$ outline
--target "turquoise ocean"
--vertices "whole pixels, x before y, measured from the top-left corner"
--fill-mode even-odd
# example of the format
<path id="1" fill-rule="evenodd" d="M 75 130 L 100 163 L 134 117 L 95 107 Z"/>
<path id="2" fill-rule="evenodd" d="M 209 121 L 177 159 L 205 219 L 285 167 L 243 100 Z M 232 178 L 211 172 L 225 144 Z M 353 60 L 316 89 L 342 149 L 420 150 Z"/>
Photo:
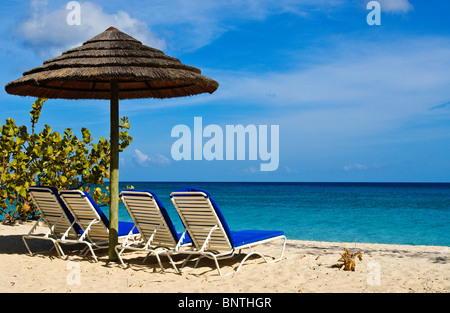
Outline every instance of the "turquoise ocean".
<path id="1" fill-rule="evenodd" d="M 194 187 L 208 190 L 216 201 L 229 225 L 231 230 L 259 229 L 284 231 L 288 239 L 342 242 L 373 243 L 450 246 L 450 183 L 289 183 L 205 182 L 122 182 L 119 187 L 121 191 L 128 185 L 133 185 L 135 189 L 152 191 L 156 193 L 166 208 L 177 230 L 181 232 L 184 228 L 169 197 L 171 192 L 186 187 Z M 119 221 L 132 221 L 122 203 L 120 203 Z M 102 207 L 106 215 L 109 215 L 109 207 Z"/>

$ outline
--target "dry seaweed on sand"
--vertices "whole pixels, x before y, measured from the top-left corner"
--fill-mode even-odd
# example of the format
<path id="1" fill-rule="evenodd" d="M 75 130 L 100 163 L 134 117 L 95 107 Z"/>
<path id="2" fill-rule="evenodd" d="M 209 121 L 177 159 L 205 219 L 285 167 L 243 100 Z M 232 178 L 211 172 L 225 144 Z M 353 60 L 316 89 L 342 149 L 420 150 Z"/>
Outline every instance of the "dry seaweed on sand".
<path id="1" fill-rule="evenodd" d="M 362 254 L 364 254 L 360 251 L 352 253 L 346 248 L 344 248 L 344 253 L 341 254 L 341 258 L 337 261 L 343 263 L 338 263 L 337 266 L 341 269 L 339 270 L 350 271 L 355 271 L 356 265 L 355 259 L 357 256 L 359 260 L 362 261 Z"/>

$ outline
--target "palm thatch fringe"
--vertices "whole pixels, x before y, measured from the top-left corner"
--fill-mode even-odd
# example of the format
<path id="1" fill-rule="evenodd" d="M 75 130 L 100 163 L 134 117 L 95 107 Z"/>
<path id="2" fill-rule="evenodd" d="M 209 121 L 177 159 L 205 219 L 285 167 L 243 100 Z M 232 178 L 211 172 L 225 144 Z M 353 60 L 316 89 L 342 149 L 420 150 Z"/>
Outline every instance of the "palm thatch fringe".
<path id="1" fill-rule="evenodd" d="M 24 73 L 23 77 L 7 84 L 5 88 L 8 93 L 25 96 L 72 99 L 110 99 L 110 81 L 117 80 L 119 89 L 119 99 L 156 98 L 167 98 L 187 96 L 208 92 L 212 93 L 217 89 L 219 84 L 215 81 L 202 75 L 200 69 L 183 64 L 178 59 L 165 55 L 162 51 L 144 45 L 139 41 L 128 35 L 114 28 L 109 29 L 87 41 L 83 45 L 64 52 L 62 55 L 46 61 L 42 65 Z"/>

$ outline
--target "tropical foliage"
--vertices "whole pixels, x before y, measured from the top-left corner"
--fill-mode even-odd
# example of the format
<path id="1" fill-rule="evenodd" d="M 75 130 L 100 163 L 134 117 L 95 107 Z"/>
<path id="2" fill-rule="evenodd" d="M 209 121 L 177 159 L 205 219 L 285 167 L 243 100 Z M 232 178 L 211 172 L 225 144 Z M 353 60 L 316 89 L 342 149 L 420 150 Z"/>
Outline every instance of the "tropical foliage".
<path id="1" fill-rule="evenodd" d="M 51 186 L 60 189 L 80 189 L 90 192 L 98 203 L 109 204 L 108 188 L 104 194 L 101 188 L 109 177 L 110 153 L 110 141 L 102 137 L 95 144 L 88 128 L 82 128 L 80 139 L 74 135 L 71 128 L 66 128 L 63 134 L 53 131 L 49 125 L 45 125 L 39 133 L 35 128 L 40 116 L 44 103 L 47 99 L 39 98 L 33 103 L 31 113 L 31 133 L 29 133 L 26 126 L 17 126 L 13 119 L 8 118 L 3 126 L 0 124 L 1 133 L 0 146 L 0 215 L 4 218 L 4 222 L 11 223 L 20 220 L 35 219 L 39 214 L 28 193 L 28 187 L 35 185 Z M 132 137 L 127 133 L 130 126 L 127 116 L 120 119 L 120 134 L 119 151 L 126 149 L 132 141 Z"/>

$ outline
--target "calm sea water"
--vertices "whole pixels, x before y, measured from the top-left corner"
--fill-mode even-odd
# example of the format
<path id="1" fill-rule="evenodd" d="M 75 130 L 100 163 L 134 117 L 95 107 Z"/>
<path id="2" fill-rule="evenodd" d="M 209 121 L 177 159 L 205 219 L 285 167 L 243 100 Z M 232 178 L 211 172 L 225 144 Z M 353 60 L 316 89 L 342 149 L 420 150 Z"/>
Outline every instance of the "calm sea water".
<path id="1" fill-rule="evenodd" d="M 450 246 L 450 184 L 445 183 L 281 183 L 186 183 L 124 182 L 120 184 L 120 190 L 125 189 L 126 185 L 133 185 L 136 189 L 150 190 L 156 193 L 165 206 L 178 231 L 182 231 L 183 227 L 169 196 L 171 192 L 184 187 L 195 187 L 209 191 L 218 204 L 232 230 L 256 229 L 283 230 L 289 239 L 344 242 L 375 243 Z M 131 221 L 125 207 L 120 203 L 119 219 Z M 108 208 L 104 206 L 103 210 L 108 214 Z"/>

